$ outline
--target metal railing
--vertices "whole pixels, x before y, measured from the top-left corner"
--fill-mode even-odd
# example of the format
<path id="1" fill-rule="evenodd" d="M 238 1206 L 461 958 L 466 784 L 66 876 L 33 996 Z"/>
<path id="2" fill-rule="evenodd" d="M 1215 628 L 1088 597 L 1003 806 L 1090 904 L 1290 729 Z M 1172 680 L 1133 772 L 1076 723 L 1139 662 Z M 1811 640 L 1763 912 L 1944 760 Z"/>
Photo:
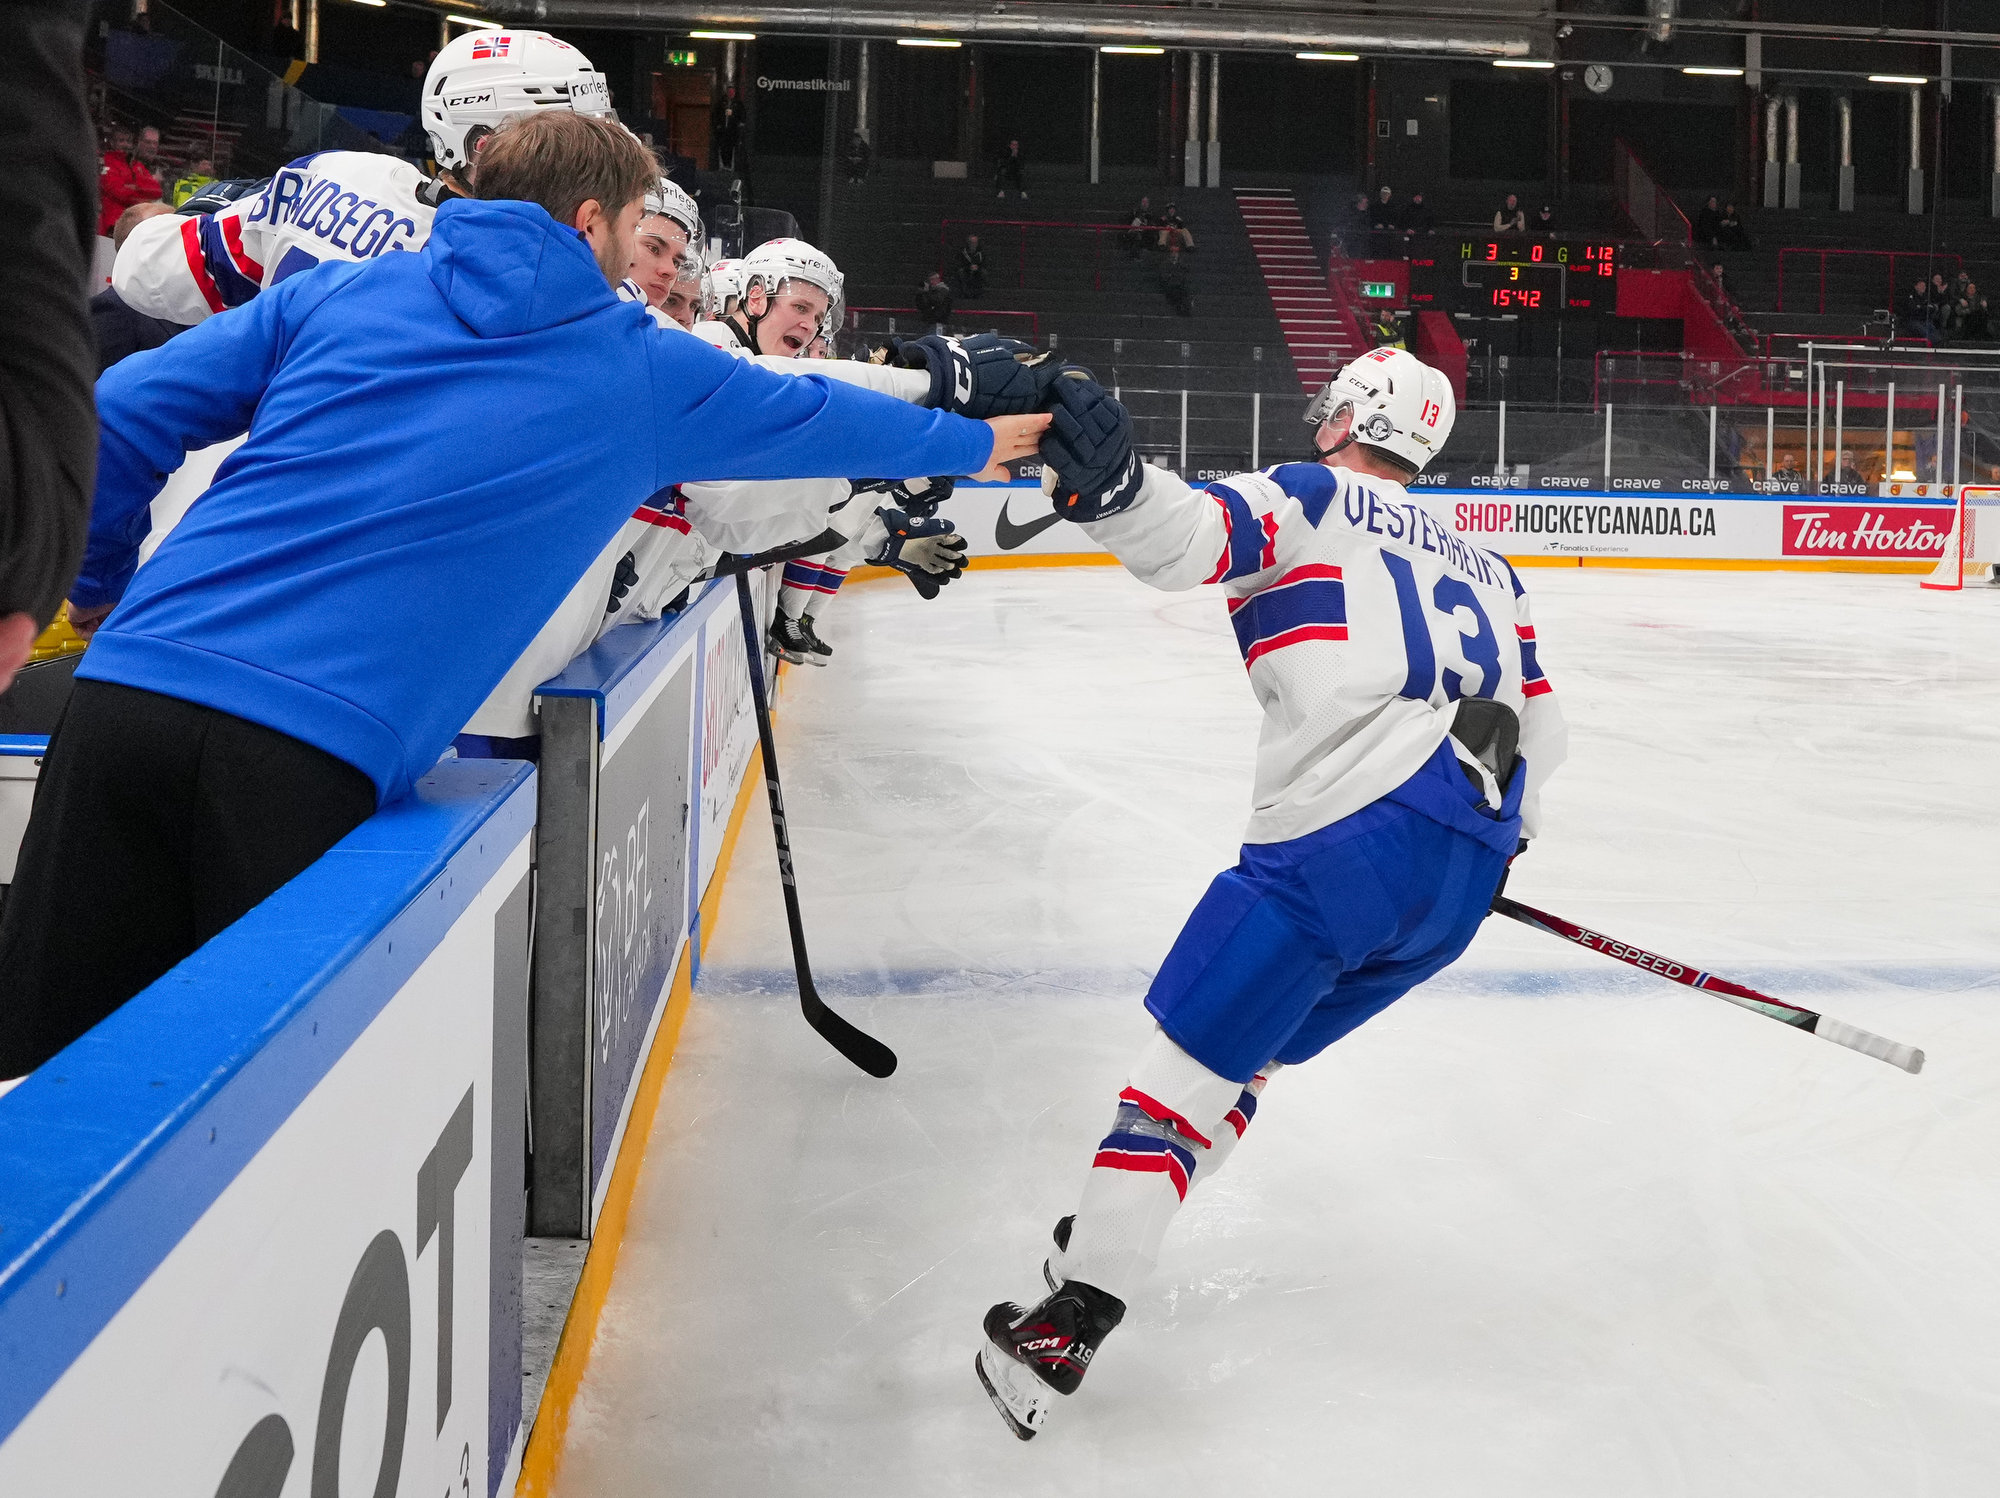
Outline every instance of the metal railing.
<path id="1" fill-rule="evenodd" d="M 1897 275 L 1897 261 L 1922 263 L 1925 281 L 1941 267 L 1954 277 L 1963 267 L 1962 257 L 1957 252 L 1926 250 L 1914 251 L 1851 249 L 1832 249 L 1794 246 L 1778 250 L 1776 305 L 1777 312 L 1786 312 L 1785 293 L 1788 258 L 1816 260 L 1816 313 L 1826 313 L 1827 265 L 1829 257 L 1848 261 L 1883 262 L 1886 279 L 1881 292 L 1893 315 L 1904 293 Z M 1878 293 L 1872 291 L 1864 293 L 1865 299 L 1873 299 Z M 1793 271 L 1795 286 L 1800 273 Z"/>
<path id="2" fill-rule="evenodd" d="M 1013 319 L 1010 330 L 1020 332 L 1026 341 L 1040 343 L 1039 315 L 1033 311 L 1001 309 L 968 309 L 965 314 L 948 318 L 941 325 L 923 317 L 918 309 L 910 307 L 850 306 L 847 310 L 846 328 L 854 332 L 870 331 L 863 327 L 864 322 L 886 321 L 886 326 L 872 330 L 896 335 L 898 319 L 907 319 L 911 325 L 921 328 L 944 326 L 960 331 L 989 319 Z M 995 332 L 1000 330 L 997 324 L 985 330 Z M 1021 320 L 1025 320 L 1025 331 L 1021 332 Z"/>

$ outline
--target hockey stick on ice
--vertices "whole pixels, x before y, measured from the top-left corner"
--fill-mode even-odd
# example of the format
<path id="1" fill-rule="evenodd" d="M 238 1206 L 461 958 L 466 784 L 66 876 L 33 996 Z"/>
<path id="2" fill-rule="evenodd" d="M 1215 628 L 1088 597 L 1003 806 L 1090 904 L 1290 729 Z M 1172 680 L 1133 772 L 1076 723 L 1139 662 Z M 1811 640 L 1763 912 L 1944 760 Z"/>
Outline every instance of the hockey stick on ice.
<path id="1" fill-rule="evenodd" d="M 1915 1074 L 1921 1070 L 1925 1059 L 1923 1050 L 1887 1039 L 1618 940 L 1502 896 L 1494 898 L 1493 911 L 1680 984 L 1714 994 L 1724 1000 Z"/>
<path id="2" fill-rule="evenodd" d="M 803 1016 L 810 1025 L 842 1055 L 868 1074 L 882 1079 L 894 1073 L 898 1061 L 892 1050 L 829 1009 L 817 993 L 810 970 L 795 880 L 762 662 L 758 625 L 747 572 L 735 573 L 738 601 L 786 911 Z"/>

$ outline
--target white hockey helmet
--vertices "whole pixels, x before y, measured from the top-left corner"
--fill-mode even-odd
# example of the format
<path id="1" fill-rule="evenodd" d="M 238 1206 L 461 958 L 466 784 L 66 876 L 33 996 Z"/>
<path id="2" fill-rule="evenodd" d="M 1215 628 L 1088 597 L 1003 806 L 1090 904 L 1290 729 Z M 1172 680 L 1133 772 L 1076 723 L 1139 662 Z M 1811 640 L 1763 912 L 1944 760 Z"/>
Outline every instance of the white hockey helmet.
<path id="1" fill-rule="evenodd" d="M 821 321 L 821 335 L 831 339 L 842 323 L 844 278 L 831 258 L 799 238 L 782 238 L 763 242 L 741 260 L 739 272 L 744 296 L 753 287 L 762 287 L 767 298 L 774 297 L 788 281 L 801 281 L 822 291 L 828 299 L 828 309 Z"/>
<path id="2" fill-rule="evenodd" d="M 1346 409 L 1352 413 L 1347 440 L 1381 450 L 1418 473 L 1440 452 L 1455 424 L 1456 407 L 1450 381 L 1405 349 L 1382 347 L 1361 356 L 1340 370 L 1309 404 L 1304 419 L 1314 430 Z"/>
<path id="3" fill-rule="evenodd" d="M 434 161 L 440 170 L 466 170 L 481 140 L 513 116 L 549 108 L 571 109 L 582 114 L 614 118 L 607 82 L 580 51 L 542 31 L 510 30 L 474 30 L 453 38 L 438 53 L 425 78 L 421 110 Z"/>
<path id="4" fill-rule="evenodd" d="M 699 256 L 704 243 L 703 226 L 698 207 L 688 193 L 667 177 L 659 177 L 656 186 L 648 190 L 644 198 L 644 215 L 662 215 L 680 226 L 688 237 L 690 253 Z"/>
<path id="5" fill-rule="evenodd" d="M 703 318 L 714 320 L 723 317 L 730 309 L 728 304 L 731 299 L 740 299 L 743 289 L 741 270 L 742 261 L 738 259 L 720 259 L 705 269 L 702 275 L 701 310 Z"/>

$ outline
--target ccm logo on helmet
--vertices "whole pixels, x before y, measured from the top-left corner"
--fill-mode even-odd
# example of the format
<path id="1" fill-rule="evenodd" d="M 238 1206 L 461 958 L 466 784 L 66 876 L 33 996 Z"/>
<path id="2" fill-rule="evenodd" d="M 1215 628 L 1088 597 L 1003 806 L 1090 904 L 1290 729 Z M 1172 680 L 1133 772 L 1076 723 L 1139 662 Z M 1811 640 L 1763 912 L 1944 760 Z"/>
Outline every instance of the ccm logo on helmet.
<path id="1" fill-rule="evenodd" d="M 490 107 L 494 102 L 494 94 L 490 91 L 447 97 L 444 101 L 445 108 Z"/>

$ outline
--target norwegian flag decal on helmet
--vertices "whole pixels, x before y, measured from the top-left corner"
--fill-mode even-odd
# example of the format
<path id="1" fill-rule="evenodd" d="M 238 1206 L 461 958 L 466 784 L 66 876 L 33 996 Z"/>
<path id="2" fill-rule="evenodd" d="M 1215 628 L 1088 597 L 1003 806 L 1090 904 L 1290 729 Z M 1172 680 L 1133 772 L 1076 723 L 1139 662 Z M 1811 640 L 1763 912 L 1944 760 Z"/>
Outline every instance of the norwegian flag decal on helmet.
<path id="1" fill-rule="evenodd" d="M 509 35 L 502 34 L 475 39 L 471 55 L 474 60 L 484 60 L 508 57 L 511 40 Z"/>

